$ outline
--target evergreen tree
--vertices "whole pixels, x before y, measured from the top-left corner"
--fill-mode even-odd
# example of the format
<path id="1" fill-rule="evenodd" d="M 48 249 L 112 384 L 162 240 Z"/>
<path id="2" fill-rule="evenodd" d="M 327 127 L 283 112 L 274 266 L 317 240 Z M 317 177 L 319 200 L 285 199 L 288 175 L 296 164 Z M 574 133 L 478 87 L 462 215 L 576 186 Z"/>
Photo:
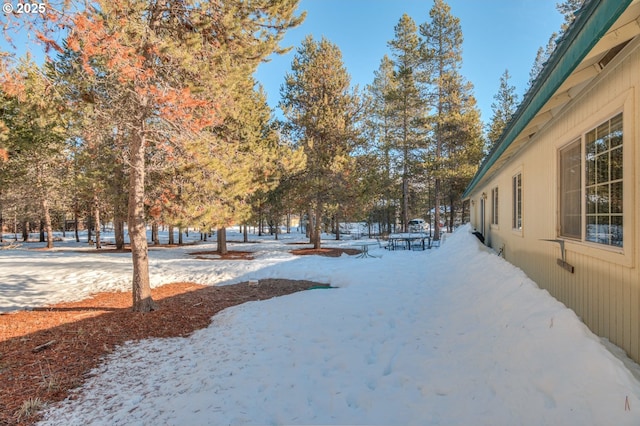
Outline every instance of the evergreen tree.
<path id="1" fill-rule="evenodd" d="M 54 243 L 52 222 L 51 207 L 55 192 L 62 184 L 66 176 L 66 146 L 67 130 L 64 126 L 65 121 L 64 116 L 65 109 L 56 87 L 43 71 L 27 56 L 17 68 L 3 76 L 2 83 L 6 103 L 3 113 L 3 118 L 8 130 L 7 140 L 8 152 L 6 164 L 1 165 L 9 171 L 6 181 L 20 192 L 33 196 L 38 200 L 43 226 L 41 230 L 42 236 L 46 232 L 47 248 L 53 248 Z"/>
<path id="2" fill-rule="evenodd" d="M 561 31 L 563 34 L 575 18 L 575 14 L 584 4 L 587 0 L 566 0 L 560 3 L 556 3 L 556 9 L 562 14 L 564 18 L 564 22 L 561 27 Z"/>
<path id="3" fill-rule="evenodd" d="M 453 227 L 455 214 L 461 202 L 460 196 L 476 172 L 482 158 L 485 142 L 482 132 L 482 124 L 480 118 L 480 114 L 475 98 L 472 93 L 474 87 L 469 83 L 465 83 L 461 75 L 453 73 L 447 84 L 448 101 L 445 107 L 446 117 L 443 123 L 444 142 L 443 175 L 442 183 L 443 191 L 449 206 L 448 227 L 450 231 Z"/>
<path id="4" fill-rule="evenodd" d="M 370 167 L 365 169 L 373 171 L 367 180 L 372 183 L 372 196 L 381 203 L 382 215 L 379 219 L 382 231 L 391 232 L 395 219 L 395 200 L 401 199 L 402 195 L 398 190 L 395 177 L 399 175 L 397 166 L 402 161 L 398 154 L 395 137 L 397 124 L 392 95 L 398 90 L 393 61 L 386 54 L 381 61 L 379 69 L 374 72 L 374 79 L 371 85 L 367 86 L 368 102 L 365 124 L 367 133 L 367 138 L 370 142 L 368 147 Z"/>
<path id="5" fill-rule="evenodd" d="M 488 138 L 489 148 L 494 145 L 501 135 L 503 131 L 518 107 L 518 98 L 515 87 L 509 84 L 510 75 L 507 69 L 500 78 L 500 85 L 498 91 L 494 96 L 494 101 L 491 105 L 493 114 L 491 120 L 488 131 Z"/>
<path id="6" fill-rule="evenodd" d="M 300 19 L 294 16 L 298 0 L 284 0 L 277 3 L 268 0 L 216 2 L 204 3 L 193 0 L 150 2 L 139 0 L 98 0 L 72 16 L 73 30 L 68 39 L 68 47 L 80 55 L 86 75 L 104 77 L 117 84 L 107 93 L 90 93 L 88 98 L 107 112 L 110 127 L 117 127 L 122 134 L 124 146 L 128 154 L 129 176 L 128 227 L 132 250 L 133 270 L 133 306 L 135 311 L 148 311 L 156 308 L 150 292 L 146 234 L 146 167 L 149 154 L 160 149 L 171 155 L 182 153 L 187 144 L 206 140 L 208 129 L 224 121 L 224 110 L 233 104 L 233 86 L 250 75 L 261 61 L 278 48 L 278 44 L 285 30 L 299 23 Z"/>
<path id="7" fill-rule="evenodd" d="M 558 37 L 558 33 L 554 32 L 550 37 L 545 47 L 540 47 L 537 51 L 535 60 L 531 70 L 529 74 L 528 89 L 532 87 L 536 79 L 544 67 L 546 63 L 555 49 L 556 45 L 556 41 Z"/>
<path id="8" fill-rule="evenodd" d="M 320 248 L 324 210 L 327 205 L 339 202 L 340 194 L 353 166 L 353 160 L 350 155 L 356 137 L 355 122 L 358 111 L 358 99 L 350 89 L 350 78 L 342 62 L 341 53 L 337 46 L 325 39 L 317 41 L 309 35 L 302 43 L 292 62 L 292 71 L 286 75 L 284 84 L 281 89 L 282 99 L 280 105 L 289 121 L 293 139 L 303 148 L 306 158 L 306 166 L 299 179 L 303 186 L 301 193 L 307 205 L 310 223 L 311 240 L 315 248 Z"/>
<path id="9" fill-rule="evenodd" d="M 420 86 L 420 81 L 425 79 L 421 71 L 420 41 L 415 23 L 408 15 L 404 14 L 394 29 L 394 39 L 388 42 L 395 67 L 395 85 L 391 87 L 387 95 L 387 101 L 393 105 L 390 111 L 393 124 L 392 134 L 395 140 L 394 144 L 400 153 L 399 166 L 399 173 L 402 184 L 402 195 L 401 212 L 403 228 L 407 232 L 411 208 L 410 201 L 410 182 L 416 178 L 420 149 L 424 147 L 425 133 L 425 111 L 426 107 Z"/>
<path id="10" fill-rule="evenodd" d="M 434 110 L 432 118 L 433 126 L 432 138 L 433 142 L 429 168 L 434 177 L 434 240 L 440 240 L 440 208 L 442 203 L 443 191 L 442 184 L 448 173 L 446 165 L 447 145 L 452 146 L 456 141 L 446 139 L 454 133 L 446 130 L 455 114 L 460 114 L 456 107 L 456 103 L 451 102 L 452 97 L 460 88 L 459 71 L 462 61 L 462 48 L 463 36 L 459 19 L 451 15 L 450 7 L 442 0 L 435 0 L 434 5 L 429 13 L 430 21 L 420 25 L 420 33 L 424 39 L 422 49 L 424 56 L 424 60 L 431 72 L 431 97 Z"/>

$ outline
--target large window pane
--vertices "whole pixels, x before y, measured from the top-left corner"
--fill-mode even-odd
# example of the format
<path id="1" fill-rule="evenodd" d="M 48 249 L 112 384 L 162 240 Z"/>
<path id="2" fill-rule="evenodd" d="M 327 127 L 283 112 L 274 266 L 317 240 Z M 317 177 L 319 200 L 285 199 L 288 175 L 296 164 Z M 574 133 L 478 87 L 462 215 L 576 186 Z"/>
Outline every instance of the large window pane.
<path id="1" fill-rule="evenodd" d="M 585 134 L 585 210 L 586 214 L 585 237 L 587 241 L 622 247 L 623 241 L 623 138 L 622 113 Z"/>
<path id="2" fill-rule="evenodd" d="M 560 172 L 561 176 L 560 187 L 560 207 L 561 235 L 573 238 L 581 238 L 581 145 L 579 140 L 560 151 Z"/>

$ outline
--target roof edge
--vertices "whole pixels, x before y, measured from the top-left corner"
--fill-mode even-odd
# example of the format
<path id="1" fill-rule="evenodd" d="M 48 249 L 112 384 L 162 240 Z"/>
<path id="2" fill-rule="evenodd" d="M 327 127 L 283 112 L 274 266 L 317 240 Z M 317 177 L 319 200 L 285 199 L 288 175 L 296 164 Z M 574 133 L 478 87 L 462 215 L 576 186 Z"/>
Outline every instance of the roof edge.
<path id="1" fill-rule="evenodd" d="M 540 110 L 551 98 L 557 90 L 633 1 L 634 0 L 591 0 L 585 4 L 573 22 L 562 37 L 559 43 L 520 105 L 496 144 L 484 161 L 463 194 L 463 199 L 468 197 L 493 165 Z"/>

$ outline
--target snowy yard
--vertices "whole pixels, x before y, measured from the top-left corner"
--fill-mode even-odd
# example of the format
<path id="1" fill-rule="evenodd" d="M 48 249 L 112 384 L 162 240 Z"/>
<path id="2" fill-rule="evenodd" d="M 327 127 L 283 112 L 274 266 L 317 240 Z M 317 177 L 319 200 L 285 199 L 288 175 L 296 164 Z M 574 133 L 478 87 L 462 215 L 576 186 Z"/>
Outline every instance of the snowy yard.
<path id="1" fill-rule="evenodd" d="M 251 244 L 230 244 L 230 249 L 255 251 L 255 261 L 216 261 L 195 259 L 187 252 L 206 249 L 208 244 L 150 251 L 152 286 L 179 281 L 221 285 L 262 278 L 304 279 L 333 284 L 338 289 L 309 291 L 229 308 L 213 318 L 212 325 L 186 338 L 158 339 L 130 343 L 111 354 L 73 399 L 50 409 L 43 424 L 93 425 L 362 424 L 469 425 L 640 425 L 640 383 L 627 368 L 638 369 L 627 361 L 627 367 L 567 309 L 518 270 L 481 245 L 465 226 L 438 249 L 423 251 L 370 250 L 380 258 L 293 256 L 285 243 L 300 240 L 300 235 L 277 241 L 266 238 Z M 131 270 L 129 254 L 96 254 L 84 245 L 81 252 L 68 250 L 76 243 L 64 243 L 52 251 L 26 250 L 38 244 L 0 252 L 0 312 L 83 298 L 94 292 L 128 289 Z M 325 241 L 326 245 L 352 246 L 354 241 Z"/>

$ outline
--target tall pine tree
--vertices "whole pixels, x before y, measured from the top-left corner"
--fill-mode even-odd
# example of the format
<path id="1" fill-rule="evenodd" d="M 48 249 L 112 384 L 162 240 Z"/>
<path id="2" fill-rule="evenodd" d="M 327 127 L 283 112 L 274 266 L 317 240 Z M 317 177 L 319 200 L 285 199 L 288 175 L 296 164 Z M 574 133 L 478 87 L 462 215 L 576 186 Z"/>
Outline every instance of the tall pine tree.
<path id="1" fill-rule="evenodd" d="M 443 198 L 443 182 L 448 172 L 446 165 L 447 145 L 451 145 L 454 141 L 446 140 L 453 133 L 447 130 L 455 110 L 450 102 L 452 96 L 460 86 L 458 77 L 462 62 L 462 47 L 463 37 L 460 20 L 452 15 L 450 7 L 442 0 L 435 0 L 434 5 L 429 13 L 430 21 L 420 25 L 420 33 L 423 37 L 424 42 L 422 49 L 424 60 L 431 72 L 431 82 L 430 99 L 434 110 L 432 116 L 433 129 L 432 136 L 431 164 L 430 168 L 434 178 L 434 240 L 440 240 L 440 210 Z"/>
<path id="2" fill-rule="evenodd" d="M 419 82 L 424 80 L 420 50 L 420 40 L 415 22 L 405 13 L 394 28 L 394 39 L 388 42 L 395 67 L 395 86 L 388 91 L 387 99 L 392 105 L 393 129 L 392 133 L 396 146 L 400 153 L 399 164 L 402 189 L 401 218 L 404 232 L 408 230 L 408 223 L 410 219 L 411 207 L 410 197 L 412 180 L 416 180 L 419 161 L 420 151 L 425 145 L 425 119 L 426 105 Z"/>
<path id="3" fill-rule="evenodd" d="M 284 0 L 276 4 L 270 0 L 210 2 L 204 3 L 193 0 L 150 2 L 139 0 L 97 0 L 73 16 L 68 46 L 80 55 L 87 75 L 95 76 L 99 71 L 117 83 L 109 94 L 91 93 L 89 99 L 110 110 L 110 126 L 116 126 L 123 136 L 122 142 L 129 156 L 129 178 L 128 227 L 132 250 L 133 270 L 133 308 L 137 311 L 148 311 L 156 308 L 150 290 L 146 234 L 146 188 L 145 183 L 148 154 L 157 149 L 180 154 L 186 144 L 206 137 L 201 133 L 224 121 L 224 110 L 233 103 L 232 86 L 252 73 L 260 62 L 278 48 L 278 43 L 286 30 L 301 21 L 294 14 L 298 0 Z M 117 109 L 111 102 L 117 97 Z M 94 69 L 98 62 L 100 69 Z"/>
<path id="4" fill-rule="evenodd" d="M 289 122 L 293 137 L 303 148 L 306 158 L 306 166 L 300 178 L 302 187 L 300 191 L 308 207 L 310 236 L 315 248 L 321 248 L 321 233 L 326 205 L 338 203 L 345 188 L 344 183 L 349 177 L 353 162 L 350 154 L 357 136 L 355 125 L 359 104 L 356 94 L 350 89 L 350 77 L 343 64 L 341 52 L 338 47 L 326 39 L 314 40 L 312 36 L 307 36 L 293 59 L 291 72 L 286 75 L 284 84 L 281 89 L 282 100 L 280 104 Z"/>
<path id="5" fill-rule="evenodd" d="M 39 67 L 28 56 L 19 63 L 18 67 L 4 75 L 0 81 L 6 102 L 3 118 L 8 130 L 7 141 L 8 150 L 7 163 L 2 166 L 9 170 L 10 181 L 14 188 L 37 199 L 44 229 L 43 236 L 46 232 L 47 248 L 53 248 L 54 244 L 51 209 L 56 190 L 62 187 L 68 166 L 66 149 L 67 131 L 65 124 L 65 107 L 57 88 L 44 70 Z"/>
<path id="6" fill-rule="evenodd" d="M 397 166 L 401 161 L 396 144 L 397 125 L 395 104 L 392 97 L 399 90 L 393 61 L 386 54 L 381 61 L 379 68 L 374 73 L 374 79 L 371 85 L 367 86 L 368 103 L 365 123 L 367 138 L 370 142 L 367 150 L 370 154 L 371 163 L 377 168 L 376 173 L 369 177 L 369 181 L 375 182 L 375 192 L 374 197 L 378 199 L 381 216 L 378 221 L 381 225 L 381 232 L 392 232 L 395 221 L 395 200 L 403 198 L 395 181 L 398 175 Z"/>

